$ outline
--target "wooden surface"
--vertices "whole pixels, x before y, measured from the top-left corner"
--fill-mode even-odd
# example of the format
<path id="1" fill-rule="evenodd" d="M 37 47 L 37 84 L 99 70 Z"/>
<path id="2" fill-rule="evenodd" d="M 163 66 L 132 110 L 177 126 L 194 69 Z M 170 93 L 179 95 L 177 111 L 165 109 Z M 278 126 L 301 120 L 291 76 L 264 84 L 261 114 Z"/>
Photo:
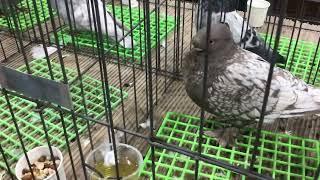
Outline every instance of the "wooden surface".
<path id="1" fill-rule="evenodd" d="M 171 111 L 188 114 L 196 116 L 200 116 L 200 109 L 191 100 L 186 94 L 182 81 L 176 80 L 172 81 L 171 79 L 153 73 L 153 90 L 154 98 L 157 102 L 154 111 L 154 117 L 156 129 L 161 125 L 161 119 L 167 112 Z M 123 102 L 124 106 L 116 108 L 113 112 L 113 118 L 114 124 L 118 127 L 123 127 L 123 119 L 126 124 L 126 129 L 148 135 L 148 131 L 141 128 L 136 128 L 136 117 L 140 123 L 147 121 L 143 118 L 146 113 L 146 75 L 143 70 L 135 69 L 136 87 L 136 93 L 138 117 L 135 114 L 134 87 L 128 87 L 123 89 L 129 94 L 128 98 Z M 316 139 L 320 139 L 320 119 L 316 116 L 311 117 L 291 119 L 289 120 L 279 120 L 276 123 L 265 128 L 272 131 L 286 132 L 290 132 L 294 135 Z M 24 58 L 22 53 L 18 52 L 14 43 L 15 41 L 13 37 L 1 34 L 0 39 L 8 56 L 8 60 L 1 64 L 14 68 L 16 68 L 24 64 Z M 109 83 L 116 87 L 120 87 L 119 80 L 119 74 L 121 74 L 122 83 L 133 83 L 133 68 L 121 65 L 119 73 L 117 64 L 108 63 L 107 67 L 108 73 Z M 180 29 L 184 32 L 180 35 L 181 40 L 179 46 L 181 58 L 190 49 L 191 29 L 191 10 L 186 9 L 183 15 L 181 10 L 181 18 Z M 170 72 L 173 69 L 174 51 L 178 47 L 174 43 L 174 35 L 172 34 L 168 37 L 167 56 L 165 56 L 165 48 L 161 47 L 160 64 L 161 68 L 165 69 L 165 57 L 167 57 L 167 68 Z M 106 141 L 108 138 L 106 134 L 107 128 L 97 124 L 91 128 L 93 144 L 99 144 Z M 79 152 L 79 148 L 75 141 L 70 144 L 74 163 L 77 171 L 76 175 L 79 179 L 83 179 L 83 174 Z M 147 141 L 141 138 L 131 136 L 127 134 L 127 143 L 136 146 L 143 154 L 148 150 Z M 300 39 L 317 43 L 320 36 L 318 32 L 307 30 L 302 30 L 300 34 Z M 65 67 L 76 69 L 75 58 L 74 54 L 69 51 L 63 51 Z M 83 71 L 97 60 L 90 56 L 78 55 L 80 66 L 80 70 Z M 84 156 L 86 156 L 90 150 L 90 144 L 87 132 L 80 139 Z M 73 179 L 72 169 L 70 164 L 69 153 L 65 151 L 65 158 L 64 165 L 68 179 Z M 85 74 L 100 80 L 100 73 L 99 64 L 97 63 Z M 37 44 L 32 43 L 25 46 L 24 49 L 28 61 L 32 60 L 30 53 L 31 48 Z M 293 29 L 292 27 L 283 27 L 282 36 L 290 37 Z M 316 30 L 320 30 L 318 26 L 305 25 L 302 27 Z M 50 57 L 53 61 L 58 62 L 57 52 Z M 156 62 L 155 48 L 153 51 L 153 65 L 155 68 Z M 170 7 L 169 14 L 174 15 L 174 8 Z M 292 21 L 288 20 L 284 23 L 288 25 L 293 25 Z M 265 26 L 258 31 L 266 32 L 267 26 Z M 161 6 L 161 13 L 165 13 L 165 8 Z M 294 37 L 297 37 L 298 31 L 297 28 L 294 33 Z M 124 142 L 124 137 L 122 137 L 120 142 Z M 190 3 L 185 6 L 191 8 Z M 0 62 L 4 55 L 0 55 Z M 295 25 L 299 27 L 299 22 Z M 184 19 L 184 25 L 181 23 Z M 122 112 L 123 108 L 124 114 Z"/>

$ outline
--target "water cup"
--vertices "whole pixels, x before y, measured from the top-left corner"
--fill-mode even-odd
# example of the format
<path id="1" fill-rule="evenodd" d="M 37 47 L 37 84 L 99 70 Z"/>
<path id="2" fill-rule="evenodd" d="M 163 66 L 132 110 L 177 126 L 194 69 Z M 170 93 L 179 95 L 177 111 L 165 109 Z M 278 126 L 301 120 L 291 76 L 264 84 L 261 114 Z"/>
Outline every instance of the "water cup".
<path id="1" fill-rule="evenodd" d="M 114 163 L 110 163 L 109 165 L 105 166 L 105 158 L 106 154 L 113 156 L 114 151 L 113 150 L 113 144 L 112 143 L 108 144 L 103 144 L 98 147 L 91 152 L 89 154 L 86 160 L 86 164 L 87 164 L 91 167 L 87 169 L 88 175 L 90 180 L 116 179 L 116 168 Z M 120 176 L 122 180 L 135 180 L 139 179 L 139 175 L 143 165 L 143 158 L 140 152 L 135 148 L 127 144 L 117 143 L 117 154 L 119 169 Z M 112 159 L 115 161 L 113 158 L 109 158 Z"/>
<path id="2" fill-rule="evenodd" d="M 252 0 L 251 8 L 251 11 L 249 21 L 250 26 L 255 27 L 259 27 L 263 26 L 265 18 L 266 18 L 269 6 L 270 6 L 270 3 L 268 1 L 264 0 Z M 251 1 L 251 0 L 248 0 L 247 3 L 247 12 L 246 15 L 248 19 L 250 5 Z"/>

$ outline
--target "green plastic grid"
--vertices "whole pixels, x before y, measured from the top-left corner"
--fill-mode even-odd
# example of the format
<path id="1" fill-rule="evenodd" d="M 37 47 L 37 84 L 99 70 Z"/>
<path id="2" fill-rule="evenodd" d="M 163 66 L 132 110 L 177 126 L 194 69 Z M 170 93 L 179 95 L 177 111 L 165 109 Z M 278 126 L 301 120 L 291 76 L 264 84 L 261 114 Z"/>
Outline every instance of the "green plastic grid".
<path id="1" fill-rule="evenodd" d="M 133 54 L 131 48 L 125 48 L 119 45 L 119 55 L 123 60 L 131 63 L 133 58 L 137 64 L 141 64 L 143 58 L 145 54 L 145 44 L 144 23 L 140 23 L 142 24 L 133 30 L 133 38 L 136 43 Z M 175 29 L 175 21 L 173 16 L 168 16 L 160 15 L 159 19 L 159 36 L 161 42 L 171 32 Z M 96 48 L 95 34 L 88 32 L 79 32 L 76 37 L 77 44 L 81 47 L 90 48 L 94 47 L 95 50 Z M 151 44 L 151 48 L 156 47 L 157 43 L 157 22 L 155 19 L 155 12 L 150 14 Z M 68 27 L 65 27 L 58 31 L 59 40 L 59 44 L 66 45 L 72 43 L 72 37 Z M 131 8 L 132 20 L 133 20 L 132 25 L 133 27 L 139 24 L 139 20 L 140 21 L 144 19 L 144 15 L 143 11 L 138 8 Z M 113 40 L 106 37 L 104 44 L 105 50 L 110 50 L 110 52 L 113 56 L 117 56 L 117 51 Z M 123 7 L 123 22 L 126 27 L 130 27 L 130 21 L 129 14 L 130 12 L 128 7 Z M 115 6 L 115 15 L 117 19 L 121 20 L 121 6 Z M 109 5 L 107 7 L 111 10 L 113 6 Z M 140 36 L 142 41 L 140 45 L 140 43 Z M 52 34 L 52 41 L 54 37 Z M 140 12 L 140 19 L 139 16 L 139 10 Z M 111 46 L 114 46 L 111 50 Z"/>
<path id="2" fill-rule="evenodd" d="M 320 62 L 320 49 L 316 54 L 317 44 L 310 42 L 301 40 L 297 41 L 296 39 L 292 39 L 291 45 L 289 48 L 290 42 L 290 38 L 286 37 L 280 37 L 279 46 L 278 50 L 281 55 L 285 57 L 289 54 L 286 65 L 286 68 L 288 70 L 296 76 L 302 79 L 307 82 L 310 74 L 311 74 L 310 79 L 310 85 L 314 80 L 316 74 L 317 68 Z M 267 38 L 267 43 L 271 43 L 271 47 L 274 47 L 275 36 L 273 36 L 270 41 L 270 35 L 261 34 L 263 39 Z M 316 86 L 320 86 L 320 76 L 318 75 L 315 80 L 314 85 Z M 278 67 L 284 68 L 285 66 L 284 64 L 277 64 Z M 296 44 L 297 44 L 296 50 L 294 51 Z M 290 65 L 292 61 L 292 66 Z"/>
<path id="3" fill-rule="evenodd" d="M 40 145 L 46 145 L 46 140 L 39 115 L 33 111 L 37 104 L 15 96 L 9 96 L 17 122 L 25 144 L 28 150 Z M 6 154 L 6 157 L 10 165 L 14 165 L 22 153 L 19 140 L 6 102 L 4 96 L 0 95 L 0 143 Z M 105 109 L 103 105 L 103 97 L 102 93 L 101 82 L 88 76 L 83 76 L 83 83 L 88 115 L 98 119 L 104 115 Z M 43 116 L 44 117 L 52 145 L 53 145 L 63 150 L 66 146 L 65 138 L 59 114 L 56 110 L 50 109 L 45 109 Z M 78 82 L 70 87 L 71 95 L 75 110 L 78 113 L 84 113 L 84 106 L 82 102 L 80 83 Z M 49 71 L 44 59 L 31 61 L 30 67 L 34 74 L 44 77 L 49 77 L 48 73 Z M 74 129 L 72 118 L 70 114 L 64 114 L 64 120 L 68 135 L 69 142 L 74 140 L 76 136 Z M 113 110 L 115 108 L 121 103 L 120 90 L 112 86 L 110 86 L 111 106 Z M 87 128 L 85 120 L 78 118 L 77 123 L 79 134 L 81 134 L 85 132 Z M 51 65 L 57 80 L 61 80 L 61 73 L 59 71 L 60 65 L 52 62 Z M 65 68 L 69 79 L 75 79 L 77 74 L 73 69 Z M 1 155 L 0 160 L 0 168 L 6 168 Z M 20 67 L 18 70 L 25 72 L 27 67 Z M 127 92 L 123 92 L 124 100 L 128 96 Z"/>
<path id="4" fill-rule="evenodd" d="M 21 12 L 21 11 L 16 14 L 16 16 L 18 23 L 20 31 L 24 31 L 38 24 L 37 23 L 37 22 L 35 9 L 33 5 L 33 0 L 23 0 L 17 5 L 26 12 Z M 42 23 L 46 21 L 46 20 L 50 18 L 49 10 L 48 8 L 47 1 L 37 0 L 35 0 L 41 24 Z M 9 17 L 7 21 L 7 17 L 0 17 L 0 27 L 4 27 L 8 28 L 15 29 L 14 20 L 13 22 L 13 17 Z M 52 14 L 55 15 L 55 13 Z M 8 22 L 9 19 L 9 24 Z"/>
<path id="5" fill-rule="evenodd" d="M 255 166 L 255 171 L 265 175 L 269 175 L 275 179 L 313 179 L 317 166 L 320 162 L 320 142 L 316 140 L 303 138 L 265 131 L 262 131 L 261 144 Z M 198 144 L 198 138 L 200 119 L 196 117 L 172 112 L 168 112 L 158 131 L 156 136 L 166 142 L 172 144 L 197 152 Z M 237 138 L 235 147 L 229 148 L 224 148 L 218 145 L 217 141 L 213 138 L 205 136 L 203 141 L 202 152 L 205 155 L 228 162 L 231 164 L 247 168 L 250 166 L 250 160 L 253 149 L 253 144 L 255 137 L 252 130 L 249 128 L 245 134 Z M 194 173 L 195 161 L 189 157 L 163 149 L 157 148 L 155 151 L 156 179 L 193 179 Z M 199 179 L 208 179 L 212 180 L 221 179 L 228 180 L 240 176 L 228 170 L 202 162 L 200 162 Z M 152 179 L 151 164 L 151 150 L 150 148 L 144 159 L 144 166 L 140 176 L 146 179 Z M 215 124 L 211 121 L 205 120 L 205 130 L 221 127 L 221 125 Z"/>

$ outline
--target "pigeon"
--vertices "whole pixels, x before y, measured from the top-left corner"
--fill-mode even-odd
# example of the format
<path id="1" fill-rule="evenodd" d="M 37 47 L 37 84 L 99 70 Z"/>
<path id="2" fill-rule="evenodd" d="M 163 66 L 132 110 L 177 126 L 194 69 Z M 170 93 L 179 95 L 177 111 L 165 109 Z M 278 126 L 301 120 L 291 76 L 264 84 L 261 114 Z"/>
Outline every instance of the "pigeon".
<path id="1" fill-rule="evenodd" d="M 55 10 L 59 12 L 60 15 L 65 22 L 69 22 L 68 19 L 68 13 L 65 1 L 67 1 L 69 12 L 71 19 L 71 23 L 74 29 L 78 30 L 82 30 L 86 31 L 95 30 L 95 25 L 93 15 L 97 16 L 96 15 L 96 11 L 95 4 L 92 9 L 92 6 L 90 2 L 88 7 L 87 5 L 87 0 L 50 0 L 51 5 Z M 116 36 L 115 31 L 114 24 L 116 24 L 117 39 L 118 41 L 123 38 L 123 34 L 125 34 L 129 31 L 126 27 L 122 26 L 122 23 L 112 16 L 112 15 L 106 6 L 106 22 L 104 17 L 105 17 L 103 4 L 101 0 L 97 0 L 98 6 L 98 12 L 101 25 L 101 29 L 103 34 L 107 35 L 114 40 L 116 40 Z M 132 45 L 132 37 L 128 34 L 119 44 L 126 48 L 132 48 L 135 42 Z M 90 13 L 88 13 L 88 8 L 89 10 Z M 72 18 L 74 14 L 74 19 Z M 72 9 L 72 5 L 73 7 L 73 12 Z M 107 27 L 106 23 L 107 21 Z"/>
<path id="2" fill-rule="evenodd" d="M 220 21 L 228 24 L 231 30 L 233 37 L 234 41 L 240 46 L 254 53 L 255 53 L 271 63 L 271 59 L 273 52 L 272 48 L 267 46 L 264 41 L 256 31 L 254 28 L 250 27 L 246 21 L 236 12 L 236 8 L 239 0 L 215 0 L 211 2 L 210 0 L 201 0 L 200 3 L 199 15 L 195 17 L 199 18 L 194 22 L 196 22 L 197 30 L 202 27 L 206 27 L 207 23 L 208 8 L 208 2 L 212 3 L 213 8 L 212 15 L 212 19 L 211 23 L 215 24 L 220 22 Z M 286 64 L 286 59 L 281 55 L 277 52 L 276 57 L 277 63 Z"/>
<path id="3" fill-rule="evenodd" d="M 201 28 L 192 39 L 193 46 L 186 56 L 183 61 L 183 73 L 185 89 L 189 97 L 199 106 L 216 117 L 217 119 L 232 125 L 215 131 L 206 131 L 206 135 L 215 137 L 222 146 L 232 144 L 241 129 L 248 125 L 256 124 L 260 117 L 270 65 L 271 64 L 259 56 L 238 46 L 234 40 L 233 35 L 230 29 L 226 24 L 219 23 L 211 25 L 210 37 L 207 38 L 207 28 Z M 265 114 L 264 123 L 273 123 L 276 119 L 299 117 L 314 114 L 318 114 L 320 109 L 320 89 L 308 84 L 294 76 L 289 71 L 275 66 L 272 78 L 270 92 Z M 202 98 L 203 92 L 204 62 L 205 64 L 206 53 L 208 57 L 207 86 L 204 99 Z M 206 42 L 208 40 L 208 49 L 206 49 Z"/>
<path id="4" fill-rule="evenodd" d="M 20 2 L 20 0 L 0 0 L 0 15 L 4 15 L 8 13 L 5 13 L 9 11 L 9 7 L 11 6 L 18 10 L 20 10 L 22 9 L 18 7 L 18 5 Z"/>

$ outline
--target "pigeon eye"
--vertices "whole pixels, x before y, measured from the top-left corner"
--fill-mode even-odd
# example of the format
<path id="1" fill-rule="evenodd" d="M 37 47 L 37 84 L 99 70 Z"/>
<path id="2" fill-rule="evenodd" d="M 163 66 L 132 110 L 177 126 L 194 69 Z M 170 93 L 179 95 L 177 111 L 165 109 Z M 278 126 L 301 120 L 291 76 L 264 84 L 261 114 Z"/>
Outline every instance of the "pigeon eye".
<path id="1" fill-rule="evenodd" d="M 215 41 L 212 40 L 210 40 L 209 43 L 211 44 Z"/>

